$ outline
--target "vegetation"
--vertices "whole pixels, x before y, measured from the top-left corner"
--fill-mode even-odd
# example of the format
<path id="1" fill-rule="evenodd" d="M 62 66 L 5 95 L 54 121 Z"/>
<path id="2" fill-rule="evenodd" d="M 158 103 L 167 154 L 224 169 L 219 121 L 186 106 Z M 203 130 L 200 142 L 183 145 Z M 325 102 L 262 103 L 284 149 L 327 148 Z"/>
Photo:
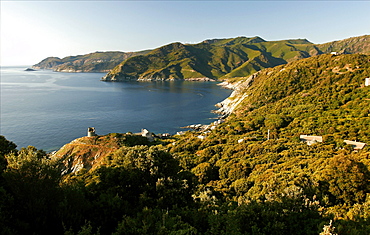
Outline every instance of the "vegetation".
<path id="1" fill-rule="evenodd" d="M 357 151 L 343 140 L 356 140 L 370 144 L 370 86 L 364 87 L 364 79 L 370 75 L 370 55 L 321 55 L 262 70 L 240 94 L 247 94 L 230 116 L 214 130 L 202 134 L 208 137 L 204 139 L 198 138 L 199 133 L 190 131 L 181 136 L 149 142 L 140 137 L 128 134 L 113 134 L 82 139 L 71 143 L 52 156 L 32 147 L 16 150 L 16 145 L 0 137 L 1 180 L 0 185 L 0 227 L 2 234 L 320 234 L 370 234 L 370 149 L 368 145 Z M 97 153 L 96 147 L 107 152 L 95 167 L 64 174 L 66 163 L 83 155 L 88 159 Z M 317 135 L 323 136 L 323 142 L 310 145 L 300 141 L 300 134 Z M 233 42 L 212 41 L 207 44 Z M 82 145 L 91 146 L 82 149 Z"/>
<path id="2" fill-rule="evenodd" d="M 351 54 L 356 53 L 370 53 L 369 42 L 370 36 L 361 36 L 331 43 L 321 44 L 313 44 L 305 39 L 286 40 L 276 41 L 266 41 L 258 37 L 251 38 L 241 37 L 226 39 L 220 39 L 206 40 L 201 43 L 195 44 L 183 44 L 176 42 L 156 49 L 145 55 L 132 57 L 124 61 L 109 72 L 102 80 L 109 81 L 120 81 L 141 79 L 148 80 L 176 80 L 197 78 L 224 79 L 239 77 L 246 77 L 264 68 L 268 68 L 309 57 L 332 52 Z"/>
<path id="3" fill-rule="evenodd" d="M 96 52 L 83 55 L 71 56 L 65 57 L 61 59 L 57 57 L 49 57 L 34 65 L 32 67 L 36 69 L 51 69 L 55 71 L 62 72 L 108 72 L 117 65 L 124 60 L 133 56 L 141 55 L 145 54 L 149 52 L 147 49 L 146 51 L 132 52 L 120 52 L 116 51 L 108 52 Z"/>

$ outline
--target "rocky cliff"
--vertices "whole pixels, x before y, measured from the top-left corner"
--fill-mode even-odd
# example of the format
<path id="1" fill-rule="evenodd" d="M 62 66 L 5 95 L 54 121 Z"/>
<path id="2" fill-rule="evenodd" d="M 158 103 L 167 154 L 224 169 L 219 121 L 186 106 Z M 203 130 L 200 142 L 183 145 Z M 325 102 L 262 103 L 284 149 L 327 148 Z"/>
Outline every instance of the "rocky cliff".
<path id="1" fill-rule="evenodd" d="M 221 102 L 217 103 L 216 107 L 220 108 L 215 112 L 222 115 L 227 116 L 231 114 L 244 99 L 248 96 L 244 91 L 253 83 L 253 79 L 257 76 L 259 72 L 256 72 L 256 73 L 248 77 L 247 79 L 238 81 L 238 82 L 233 83 L 227 82 L 226 81 L 219 84 L 221 86 L 227 89 L 232 89 L 233 91 L 228 98 L 227 98 Z"/>

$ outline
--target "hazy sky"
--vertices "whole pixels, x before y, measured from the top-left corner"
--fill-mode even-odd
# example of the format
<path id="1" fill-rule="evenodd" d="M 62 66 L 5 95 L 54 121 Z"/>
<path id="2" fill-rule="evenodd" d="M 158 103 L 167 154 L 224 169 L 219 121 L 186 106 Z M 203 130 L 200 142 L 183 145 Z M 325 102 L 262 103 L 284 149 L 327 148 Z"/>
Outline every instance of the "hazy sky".
<path id="1" fill-rule="evenodd" d="M 206 39 L 217 38 L 229 38 L 239 36 L 259 36 L 267 40 L 279 40 L 295 38 L 305 38 L 314 43 L 323 43 L 361 35 L 370 34 L 370 1 L 217 1 L 111 1 L 1 1 L 1 65 L 32 65 L 49 56 L 54 56 L 62 58 L 66 56 L 84 54 L 97 51 L 137 51 L 147 49 L 153 49 L 172 42 L 197 43 Z"/>

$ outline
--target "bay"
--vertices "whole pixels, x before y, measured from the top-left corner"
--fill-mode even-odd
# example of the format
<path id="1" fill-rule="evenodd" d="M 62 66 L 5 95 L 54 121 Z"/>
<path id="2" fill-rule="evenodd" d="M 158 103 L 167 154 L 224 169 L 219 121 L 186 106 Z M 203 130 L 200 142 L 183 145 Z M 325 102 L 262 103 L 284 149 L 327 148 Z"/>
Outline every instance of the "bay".
<path id="1" fill-rule="evenodd" d="M 140 132 L 143 127 L 155 133 L 167 133 L 174 134 L 178 131 L 182 131 L 181 127 L 192 124 L 210 124 L 217 116 L 210 111 L 216 109 L 214 105 L 229 96 L 231 91 L 220 87 L 214 82 L 161 81 L 151 82 L 103 82 L 99 80 L 105 73 L 59 73 L 48 70 L 30 71 L 24 71 L 25 67 L 1 67 L 1 87 L 0 134 L 17 144 L 18 149 L 30 145 L 46 151 L 53 151 L 75 139 L 86 135 L 88 127 L 95 127 L 97 135 L 112 133 Z"/>

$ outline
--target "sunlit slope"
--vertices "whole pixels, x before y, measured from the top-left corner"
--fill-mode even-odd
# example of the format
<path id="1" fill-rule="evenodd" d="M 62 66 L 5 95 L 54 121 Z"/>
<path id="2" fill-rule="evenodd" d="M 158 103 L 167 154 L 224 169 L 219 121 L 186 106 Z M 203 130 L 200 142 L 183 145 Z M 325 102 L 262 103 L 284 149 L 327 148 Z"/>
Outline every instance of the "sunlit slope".
<path id="1" fill-rule="evenodd" d="M 305 40 L 290 40 L 274 42 L 266 42 L 262 39 L 258 38 L 247 38 L 241 37 L 236 39 L 208 40 L 198 44 L 191 44 L 173 43 L 156 49 L 145 55 L 130 58 L 120 64 L 102 79 L 108 81 L 133 80 L 141 79 L 146 80 L 175 80 L 197 78 L 207 78 L 216 80 L 226 75 L 226 77 L 243 76 L 267 67 L 272 67 L 286 62 L 285 58 L 290 59 L 294 57 L 299 58 L 303 58 L 298 48 L 298 43 L 311 44 Z M 245 68 L 242 70 L 239 69 L 234 75 L 232 72 L 239 68 Z M 290 52 L 293 49 L 299 52 Z M 279 55 L 275 57 L 272 52 Z"/>
<path id="2" fill-rule="evenodd" d="M 127 146 L 139 145 L 148 144 L 147 138 L 141 136 L 129 134 L 123 134 L 114 133 L 102 136 L 83 137 L 76 139 L 69 143 L 65 145 L 54 154 L 53 158 L 59 159 L 63 162 L 64 168 L 62 174 L 75 173 L 81 170 L 87 170 L 94 169 L 101 166 L 105 164 L 108 156 L 117 150 L 122 147 Z"/>
<path id="3" fill-rule="evenodd" d="M 304 39 L 298 39 L 275 41 L 266 41 L 261 38 L 257 37 L 252 38 L 240 37 L 228 39 L 218 39 L 206 40 L 201 43 L 195 44 L 191 44 L 173 43 L 156 49 L 145 55 L 128 58 L 109 72 L 102 80 L 109 81 L 142 80 L 160 80 L 205 79 L 221 80 L 229 78 L 241 77 L 245 77 L 263 69 L 275 66 L 321 54 L 333 52 L 344 53 L 357 53 L 359 52 L 368 53 L 369 41 L 370 36 L 363 36 L 357 38 L 347 39 L 342 41 L 319 45 L 315 45 Z"/>
<path id="4" fill-rule="evenodd" d="M 370 142 L 369 128 L 370 124 L 370 86 L 365 87 L 365 78 L 370 77 L 370 55 L 353 55 L 321 55 L 293 62 L 261 71 L 254 77 L 246 88 L 240 90 L 237 96 L 233 97 L 234 101 L 241 99 L 231 119 L 241 121 L 242 129 L 252 135 L 258 133 L 266 133 L 268 128 L 279 136 L 299 136 L 299 134 L 333 135 L 338 139 L 349 139 Z"/>
<path id="5" fill-rule="evenodd" d="M 65 57 L 61 59 L 57 57 L 49 57 L 36 64 L 31 67 L 37 69 L 51 69 L 55 71 L 62 72 L 108 72 L 117 65 L 124 60 L 130 57 L 144 54 L 150 51 L 130 52 L 126 52 L 113 51 L 109 52 L 96 52 L 83 55 L 71 56 Z"/>

